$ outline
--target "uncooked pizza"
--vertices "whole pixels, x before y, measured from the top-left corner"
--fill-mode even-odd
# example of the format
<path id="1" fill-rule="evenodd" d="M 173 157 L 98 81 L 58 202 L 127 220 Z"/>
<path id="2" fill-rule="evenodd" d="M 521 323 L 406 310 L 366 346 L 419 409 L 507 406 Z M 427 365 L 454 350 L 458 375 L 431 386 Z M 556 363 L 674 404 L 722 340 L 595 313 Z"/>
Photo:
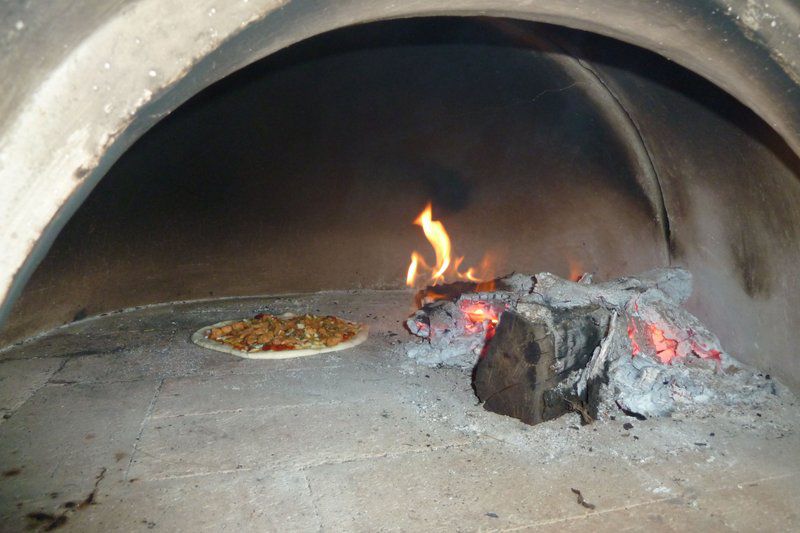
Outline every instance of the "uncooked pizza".
<path id="1" fill-rule="evenodd" d="M 275 315 L 261 313 L 250 319 L 222 322 L 202 328 L 192 335 L 192 341 L 201 346 L 246 358 L 263 359 L 276 359 L 298 357 L 347 349 L 362 343 L 368 337 L 368 326 L 332 316 L 302 315 L 285 314 Z"/>

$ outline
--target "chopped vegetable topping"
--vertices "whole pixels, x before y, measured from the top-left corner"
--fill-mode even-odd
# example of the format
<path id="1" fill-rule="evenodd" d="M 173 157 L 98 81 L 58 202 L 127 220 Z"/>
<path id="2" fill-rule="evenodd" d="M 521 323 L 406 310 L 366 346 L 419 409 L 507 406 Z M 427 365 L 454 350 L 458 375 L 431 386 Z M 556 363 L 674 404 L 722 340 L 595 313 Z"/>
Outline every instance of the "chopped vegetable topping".
<path id="1" fill-rule="evenodd" d="M 357 324 L 332 316 L 303 315 L 283 318 L 267 314 L 258 314 L 252 319 L 246 319 L 227 325 L 211 329 L 205 334 L 208 339 L 232 346 L 238 350 L 250 352 L 257 351 L 279 351 L 312 348 L 332 347 L 357 335 L 361 327 Z"/>

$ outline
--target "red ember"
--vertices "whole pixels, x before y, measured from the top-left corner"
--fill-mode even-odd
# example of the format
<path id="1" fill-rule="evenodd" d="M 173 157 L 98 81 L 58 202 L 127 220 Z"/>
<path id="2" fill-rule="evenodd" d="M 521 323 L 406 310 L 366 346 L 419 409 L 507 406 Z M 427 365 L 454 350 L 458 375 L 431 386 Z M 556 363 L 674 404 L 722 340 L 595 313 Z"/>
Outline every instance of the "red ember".
<path id="1" fill-rule="evenodd" d="M 670 364 L 677 359 L 683 359 L 692 353 L 702 359 L 711 358 L 719 361 L 721 357 L 721 351 L 714 349 L 710 349 L 699 342 L 690 334 L 681 338 L 651 323 L 644 322 L 640 325 L 636 323 L 640 320 L 629 318 L 627 333 L 631 343 L 632 356 L 637 356 L 644 352 L 655 357 L 663 364 Z M 639 327 L 644 327 L 643 333 Z"/>

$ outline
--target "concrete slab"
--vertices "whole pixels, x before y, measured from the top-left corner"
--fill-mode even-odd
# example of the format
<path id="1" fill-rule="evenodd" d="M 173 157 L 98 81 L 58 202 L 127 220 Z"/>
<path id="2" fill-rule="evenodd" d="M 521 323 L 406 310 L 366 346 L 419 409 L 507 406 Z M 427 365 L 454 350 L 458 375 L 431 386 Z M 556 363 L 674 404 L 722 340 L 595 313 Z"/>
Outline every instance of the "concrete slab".
<path id="1" fill-rule="evenodd" d="M 37 359 L 0 361 L 0 424 L 35 393 L 38 389 L 44 385 L 63 363 L 62 359 L 54 358 L 41 358 Z"/>
<path id="2" fill-rule="evenodd" d="M 343 357 L 336 366 L 320 366 L 311 368 L 267 370 L 261 367 L 262 372 L 244 375 L 218 376 L 195 376 L 165 380 L 153 414 L 153 418 L 170 417 L 191 414 L 195 415 L 240 409 L 268 409 L 274 407 L 332 403 L 365 402 L 377 400 L 386 405 L 400 404 L 411 401 L 433 401 L 439 392 L 430 380 L 422 380 L 416 377 L 399 375 L 395 372 L 369 364 L 360 364 L 358 357 Z"/>
<path id="3" fill-rule="evenodd" d="M 268 472 L 250 471 L 193 478 L 186 478 L 147 482 L 139 480 L 109 487 L 99 492 L 96 504 L 73 512 L 65 512 L 63 508 L 43 507 L 46 512 L 67 515 L 64 531 L 120 531 L 220 531 L 243 532 L 284 531 L 296 532 L 319 531 L 319 520 L 309 495 L 307 482 L 303 472 Z M 24 524 L 32 521 L 23 516 L 16 518 L 18 523 Z"/>
<path id="4" fill-rule="evenodd" d="M 796 530 L 800 488 L 796 459 L 800 456 L 800 415 L 791 396 L 775 396 L 758 405 L 714 407 L 691 416 L 641 421 L 619 414 L 617 419 L 582 427 L 576 414 L 533 427 L 486 411 L 475 402 L 468 371 L 418 366 L 401 355 L 395 320 L 405 312 L 398 295 L 368 292 L 335 295 L 339 305 L 352 306 L 357 319 L 374 321 L 370 341 L 356 349 L 324 357 L 279 361 L 247 361 L 192 346 L 187 337 L 198 326 L 230 315 L 243 317 L 266 303 L 264 299 L 191 304 L 145 309 L 80 323 L 1 354 L 0 398 L 9 398 L 8 419 L 0 427 L 0 529 L 43 528 L 47 522 L 28 524 L 27 514 L 38 511 L 67 517 L 62 529 L 78 531 L 183 530 L 345 530 L 366 531 L 615 529 L 652 530 L 753 529 Z M 316 294 L 307 300 L 294 297 L 269 306 L 328 310 L 336 305 Z M 76 510 L 64 506 L 85 500 L 97 484 L 96 503 Z M 579 489 L 595 509 L 580 507 L 571 488 Z"/>
<path id="5" fill-rule="evenodd" d="M 463 434 L 449 427 L 430 424 L 420 421 L 413 410 L 386 402 L 356 402 L 337 404 L 317 404 L 228 411 L 206 414 L 151 419 L 147 422 L 129 476 L 145 479 L 153 479 L 228 471 L 245 468 L 302 468 L 310 464 L 348 461 L 359 458 L 377 457 L 463 443 L 466 439 Z"/>
<path id="6" fill-rule="evenodd" d="M 58 376 L 59 380 L 85 383 L 202 375 L 263 374 L 271 371 L 337 365 L 341 360 L 386 363 L 387 335 L 391 331 L 394 337 L 403 331 L 398 316 L 370 313 L 375 307 L 405 309 L 410 298 L 406 291 L 372 291 L 368 298 L 361 300 L 358 294 L 345 292 L 323 301 L 318 298 L 277 297 L 251 298 L 202 304 L 192 303 L 173 306 L 156 306 L 136 311 L 133 320 L 130 314 L 114 314 L 77 323 L 65 330 L 60 329 L 10 351 L 0 352 L 0 357 L 30 358 L 39 357 L 44 353 L 64 356 L 68 360 Z M 371 337 L 365 344 L 343 353 L 326 354 L 298 359 L 267 361 L 247 360 L 198 347 L 190 342 L 191 333 L 203 326 L 227 319 L 249 317 L 261 312 L 283 313 L 287 311 L 297 313 L 307 312 L 333 314 L 367 323 L 372 329 Z M 75 343 L 84 346 L 81 350 L 74 350 Z M 102 329 L 94 326 L 97 320 L 101 321 Z"/>
<path id="7" fill-rule="evenodd" d="M 570 489 L 577 488 L 598 509 L 616 508 L 626 504 L 653 501 L 655 497 L 643 489 L 648 480 L 624 461 L 598 463 L 590 455 L 545 463 L 534 462 L 526 452 L 491 440 L 466 448 L 453 448 L 429 453 L 388 457 L 379 461 L 358 461 L 336 465 L 324 465 L 308 469 L 309 482 L 325 528 L 352 531 L 402 530 L 417 531 L 433 531 L 501 530 L 566 516 L 585 516 L 594 512 L 579 505 Z"/>
<path id="8" fill-rule="evenodd" d="M 627 505 L 623 508 L 603 512 L 591 513 L 584 517 L 560 519 L 522 529 L 527 531 L 580 532 L 591 531 L 604 532 L 631 531 L 635 532 L 668 531 L 680 532 L 691 531 L 781 531 L 800 522 L 797 493 L 800 482 L 795 473 L 775 478 L 763 479 L 740 485 L 708 490 L 695 496 L 682 496 L 642 505 Z"/>
<path id="9" fill-rule="evenodd" d="M 104 477 L 108 480 L 122 477 L 128 465 L 132 451 L 158 382 L 141 382 L 92 385 L 48 385 L 42 388 L 0 427 L 0 463 L 5 471 L 19 471 L 13 475 L 5 475 L 0 483 L 0 500 L 3 508 L 22 501 L 36 499 L 56 492 L 70 499 L 81 500 L 91 491 L 97 477 L 105 470 Z"/>

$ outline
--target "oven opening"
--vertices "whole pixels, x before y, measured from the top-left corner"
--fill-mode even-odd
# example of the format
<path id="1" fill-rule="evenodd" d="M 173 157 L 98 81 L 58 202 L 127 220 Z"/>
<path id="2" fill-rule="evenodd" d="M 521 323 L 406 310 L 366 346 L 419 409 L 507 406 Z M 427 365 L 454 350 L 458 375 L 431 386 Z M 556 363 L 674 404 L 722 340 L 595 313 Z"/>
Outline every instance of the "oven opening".
<path id="1" fill-rule="evenodd" d="M 429 17 L 365 23 L 313 36 L 225 77 L 162 118 L 118 159 L 59 233 L 0 329 L 2 501 L 7 522 L 36 528 L 149 529 L 351 530 L 505 529 L 577 525 L 611 528 L 637 521 L 713 528 L 792 527 L 800 479 L 793 470 L 800 444 L 795 396 L 800 377 L 793 332 L 799 318 L 800 161 L 779 135 L 750 109 L 704 78 L 652 52 L 602 36 L 560 26 L 494 17 Z"/>

